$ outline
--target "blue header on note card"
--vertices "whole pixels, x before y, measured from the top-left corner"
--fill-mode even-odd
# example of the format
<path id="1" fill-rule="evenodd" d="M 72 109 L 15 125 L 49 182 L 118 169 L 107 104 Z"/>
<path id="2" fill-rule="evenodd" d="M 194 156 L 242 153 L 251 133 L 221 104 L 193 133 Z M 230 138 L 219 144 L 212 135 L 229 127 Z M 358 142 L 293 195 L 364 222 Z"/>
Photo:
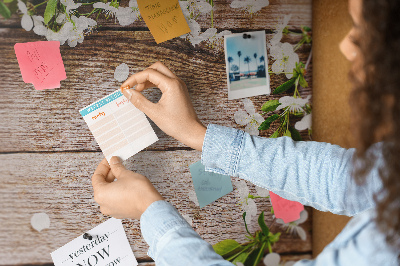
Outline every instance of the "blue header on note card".
<path id="1" fill-rule="evenodd" d="M 87 107 L 80 111 L 81 116 L 85 116 L 94 111 L 105 105 L 122 96 L 124 95 L 119 91 L 117 91 L 113 93 Z"/>

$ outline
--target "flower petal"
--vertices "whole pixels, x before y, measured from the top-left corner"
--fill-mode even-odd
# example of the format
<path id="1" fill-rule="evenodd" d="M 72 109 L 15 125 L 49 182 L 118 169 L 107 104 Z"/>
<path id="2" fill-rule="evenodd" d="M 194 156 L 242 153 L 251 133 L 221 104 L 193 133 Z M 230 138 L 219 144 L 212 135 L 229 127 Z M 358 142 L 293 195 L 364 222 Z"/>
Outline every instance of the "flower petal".
<path id="1" fill-rule="evenodd" d="M 256 113 L 255 113 L 252 118 L 253 119 L 258 123 L 258 127 L 263 121 L 264 123 L 264 119 L 260 114 Z"/>
<path id="2" fill-rule="evenodd" d="M 253 116 L 251 115 L 255 114 L 255 109 L 254 105 L 250 99 L 246 98 L 242 99 L 242 101 L 244 105 L 245 110 L 247 111 L 250 116 Z"/>
<path id="3" fill-rule="evenodd" d="M 305 222 L 308 218 L 308 212 L 305 210 L 304 210 L 300 212 L 300 218 L 298 220 L 294 221 L 296 224 L 300 224 Z"/>
<path id="4" fill-rule="evenodd" d="M 26 31 L 30 31 L 32 29 L 33 25 L 33 21 L 31 17 L 29 15 L 25 14 L 22 16 L 21 23 L 22 28 L 26 30 Z"/>
<path id="5" fill-rule="evenodd" d="M 259 187 L 260 186 L 255 186 L 256 191 L 258 196 L 262 197 L 266 197 L 269 196 L 269 191 L 267 189 Z"/>
<path id="6" fill-rule="evenodd" d="M 28 13 L 27 8 L 25 4 L 25 3 L 20 0 L 18 0 L 18 7 L 19 9 L 23 14 L 27 14 Z"/>
<path id="7" fill-rule="evenodd" d="M 234 119 L 237 124 L 242 125 L 246 125 L 250 122 L 251 118 L 250 117 L 246 112 L 242 110 L 238 110 L 234 115 Z"/>
<path id="8" fill-rule="evenodd" d="M 199 206 L 199 202 L 198 201 L 197 196 L 194 190 L 190 190 L 188 194 L 189 199 L 197 206 Z"/>
<path id="9" fill-rule="evenodd" d="M 279 266 L 280 259 L 280 255 L 277 253 L 269 253 L 264 257 L 263 262 L 265 266 Z"/>
<path id="10" fill-rule="evenodd" d="M 296 232 L 303 241 L 306 241 L 307 237 L 305 230 L 301 227 L 299 226 L 294 227 L 296 228 Z"/>
<path id="11" fill-rule="evenodd" d="M 311 114 L 308 114 L 304 116 L 300 121 L 296 122 L 295 127 L 295 129 L 299 130 L 303 130 L 311 128 L 312 121 L 312 117 Z"/>
<path id="12" fill-rule="evenodd" d="M 119 65 L 115 68 L 114 77 L 117 81 L 122 82 L 126 80 L 128 78 L 129 74 L 129 68 L 127 64 L 123 63 Z"/>

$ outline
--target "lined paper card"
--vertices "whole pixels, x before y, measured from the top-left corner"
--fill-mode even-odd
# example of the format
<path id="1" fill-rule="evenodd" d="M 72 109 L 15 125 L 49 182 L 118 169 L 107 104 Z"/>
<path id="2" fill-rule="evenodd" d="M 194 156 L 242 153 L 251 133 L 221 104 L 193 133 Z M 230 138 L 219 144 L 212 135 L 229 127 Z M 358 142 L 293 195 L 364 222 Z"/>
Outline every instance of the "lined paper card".
<path id="1" fill-rule="evenodd" d="M 111 94 L 84 108 L 79 111 L 95 138 L 108 162 L 112 156 L 117 156 L 125 160 L 157 141 L 158 139 L 144 113 L 138 109 L 118 90 Z"/>
<path id="2" fill-rule="evenodd" d="M 89 231 L 88 234 L 92 236 L 91 240 L 82 238 L 84 237 L 81 235 L 57 250 L 51 253 L 52 258 L 55 266 L 100 266 L 127 265 L 134 266 L 138 264 L 127 238 L 121 220 L 113 218 L 110 219 Z"/>

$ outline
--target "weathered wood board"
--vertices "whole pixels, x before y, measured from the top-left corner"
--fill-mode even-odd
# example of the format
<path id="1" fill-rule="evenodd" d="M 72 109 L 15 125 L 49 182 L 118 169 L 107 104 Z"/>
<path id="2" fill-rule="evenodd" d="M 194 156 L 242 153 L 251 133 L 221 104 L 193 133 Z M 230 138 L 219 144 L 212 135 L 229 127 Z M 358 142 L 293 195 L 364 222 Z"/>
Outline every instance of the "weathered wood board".
<path id="1" fill-rule="evenodd" d="M 32 262 L 43 263 L 51 261 L 49 253 L 109 218 L 101 214 L 97 204 L 93 199 L 93 191 L 91 185 L 91 175 L 103 157 L 101 152 L 83 152 L 79 153 L 51 153 L 29 154 L 24 153 L 0 155 L 2 179 L 0 186 L 1 203 L 0 222 L 0 243 L 9 243 L 0 250 L 0 264 L 8 263 L 12 264 Z M 245 243 L 245 228 L 241 217 L 242 212 L 236 190 L 212 204 L 200 209 L 189 198 L 188 193 L 193 187 L 188 165 L 200 160 L 200 151 L 182 151 L 152 151 L 142 152 L 127 160 L 126 166 L 130 169 L 147 176 L 164 197 L 179 210 L 181 214 L 189 215 L 192 219 L 194 229 L 209 243 L 213 244 L 224 238 L 231 238 Z M 311 251 L 311 218 L 301 226 L 307 231 L 307 241 L 303 241 L 296 237 L 283 233 L 280 242 L 273 250 L 280 253 L 305 253 Z M 140 260 L 150 259 L 146 254 L 148 247 L 141 236 L 139 222 L 135 220 L 123 220 L 126 232 L 135 255 Z M 39 233 L 30 227 L 30 218 L 36 212 L 45 212 L 50 216 L 51 226 Z M 263 210 L 269 213 L 271 207 L 269 201 L 262 199 L 256 199 L 259 212 Z M 253 232 L 259 228 L 254 217 L 248 229 Z M 268 214 L 265 221 L 268 225 L 272 224 L 272 215 Z M 276 223 L 270 230 L 275 231 L 280 230 Z M 251 192 L 255 194 L 254 188 L 251 184 Z"/>
<path id="2" fill-rule="evenodd" d="M 90 177 L 103 156 L 96 142 L 80 115 L 78 110 L 118 89 L 120 84 L 113 78 L 115 67 L 122 63 L 128 64 L 131 74 L 142 70 L 159 60 L 173 70 L 187 85 L 191 99 L 200 119 L 205 125 L 212 123 L 244 129 L 234 122 L 233 115 L 239 109 L 244 109 L 240 100 L 227 101 L 226 73 L 222 43 L 211 48 L 203 44 L 194 47 L 186 40 L 178 38 L 157 45 L 143 21 L 137 21 L 126 27 L 122 27 L 112 19 L 98 21 L 101 27 L 74 48 L 63 45 L 61 51 L 67 74 L 67 80 L 61 82 L 62 88 L 52 90 L 36 91 L 31 84 L 23 83 L 13 47 L 15 43 L 46 40 L 22 29 L 20 16 L 15 14 L 8 20 L 0 19 L 0 157 L 0 265 L 52 265 L 49 253 L 109 218 L 102 215 L 93 199 Z M 235 190 L 213 204 L 201 209 L 189 200 L 188 194 L 193 188 L 188 166 L 200 159 L 200 153 L 190 149 L 166 135 L 151 123 L 160 140 L 127 161 L 128 168 L 147 176 L 166 199 L 182 213 L 191 217 L 194 229 L 210 244 L 229 238 L 244 242 L 245 231 L 239 199 Z M 251 16 L 242 11 L 230 8 L 231 1 L 216 0 L 214 11 L 214 25 L 219 31 L 228 30 L 235 32 L 258 30 L 267 30 L 267 41 L 271 38 L 276 23 L 287 14 L 292 14 L 288 29 L 299 32 L 302 25 L 311 26 L 311 0 L 271 0 L 269 6 Z M 307 231 L 307 242 L 284 233 L 273 251 L 283 254 L 283 260 L 311 258 L 311 217 L 301 226 Z M 148 247 L 141 235 L 138 221 L 125 220 L 124 225 L 130 244 L 141 265 L 154 265 L 146 254 Z M 47 212 L 51 220 L 51 227 L 39 233 L 30 227 L 30 217 L 36 212 Z M 251 96 L 257 111 L 266 100 L 282 97 L 280 96 Z M 310 63 L 306 78 L 310 86 L 300 91 L 303 98 L 311 94 L 312 82 L 311 78 L 312 68 Z M 301 62 L 306 63 L 312 46 L 306 45 L 297 51 Z M 203 31 L 211 26 L 210 15 L 200 15 L 197 20 Z M 271 89 L 281 84 L 286 78 L 282 75 L 271 75 Z M 156 88 L 145 93 L 150 100 L 156 101 L 162 96 Z M 292 34 L 283 38 L 282 42 L 297 43 L 302 37 Z M 258 210 L 270 211 L 269 202 L 257 199 Z M 269 135 L 277 126 L 273 124 L 270 131 L 262 132 L 262 136 Z M 258 228 L 254 219 L 249 229 L 253 232 Z M 274 223 L 271 228 L 272 232 L 283 231 Z M 272 217 L 269 213 L 266 217 L 267 226 L 272 224 Z M 308 138 L 307 132 L 301 132 L 304 140 Z M 251 192 L 255 193 L 254 187 L 248 183 Z M 121 6 L 127 6 L 127 1 L 123 0 Z"/>
<path id="3" fill-rule="evenodd" d="M 40 39 L 32 33 L 24 33 L 24 30 L 3 29 L 0 38 L 0 50 L 5 51 L 4 61 L 0 65 L 1 95 L 0 104 L 3 110 L 0 115 L 3 126 L 0 136 L 0 152 L 35 151 L 99 151 L 99 147 L 78 111 L 82 108 L 118 89 L 121 84 L 114 79 L 114 70 L 120 63 L 127 63 L 132 74 L 142 70 L 158 60 L 170 67 L 187 85 L 195 109 L 201 121 L 206 125 L 211 123 L 240 128 L 234 121 L 233 116 L 238 109 L 244 109 L 241 100 L 227 100 L 227 91 L 224 53 L 213 54 L 204 49 L 195 50 L 190 43 L 180 39 L 176 39 L 165 44 L 156 45 L 150 32 L 134 32 L 108 31 L 86 37 L 83 43 L 74 48 L 62 45 L 61 50 L 67 74 L 67 80 L 61 82 L 62 89 L 36 91 L 31 84 L 23 84 L 13 47 L 16 42 L 26 42 Z M 166 135 L 153 124 L 160 141 L 147 148 L 151 150 L 161 150 L 185 146 Z M 261 96 L 251 97 L 258 111 L 266 100 L 281 97 L 281 96 Z M 159 89 L 149 89 L 145 94 L 151 101 L 157 101 L 161 96 Z M 284 76 L 272 75 L 271 80 L 271 88 L 275 88 L 283 82 Z M 304 46 L 299 54 L 301 62 L 307 62 L 310 46 Z M 286 41 L 295 44 L 301 39 L 297 36 L 289 36 Z M 311 93 L 311 87 L 300 91 L 303 97 Z M 264 135 L 272 133 L 277 128 L 273 126 Z M 310 73 L 306 79 L 312 87 Z M 307 132 L 303 131 L 303 138 L 307 139 Z M 267 39 L 271 39 L 271 34 L 267 34 Z"/>

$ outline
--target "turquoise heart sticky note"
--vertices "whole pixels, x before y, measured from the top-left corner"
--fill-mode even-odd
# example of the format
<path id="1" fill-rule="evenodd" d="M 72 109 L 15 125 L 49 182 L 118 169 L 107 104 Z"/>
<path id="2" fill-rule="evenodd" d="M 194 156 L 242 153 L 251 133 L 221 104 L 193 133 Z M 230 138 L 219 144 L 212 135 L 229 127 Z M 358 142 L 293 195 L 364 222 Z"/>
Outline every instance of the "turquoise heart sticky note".
<path id="1" fill-rule="evenodd" d="M 193 183 L 198 200 L 199 204 L 201 208 L 209 204 L 223 196 L 231 192 L 233 189 L 230 176 L 223 175 L 215 173 L 205 171 L 205 167 L 199 161 L 189 166 L 192 177 Z"/>

